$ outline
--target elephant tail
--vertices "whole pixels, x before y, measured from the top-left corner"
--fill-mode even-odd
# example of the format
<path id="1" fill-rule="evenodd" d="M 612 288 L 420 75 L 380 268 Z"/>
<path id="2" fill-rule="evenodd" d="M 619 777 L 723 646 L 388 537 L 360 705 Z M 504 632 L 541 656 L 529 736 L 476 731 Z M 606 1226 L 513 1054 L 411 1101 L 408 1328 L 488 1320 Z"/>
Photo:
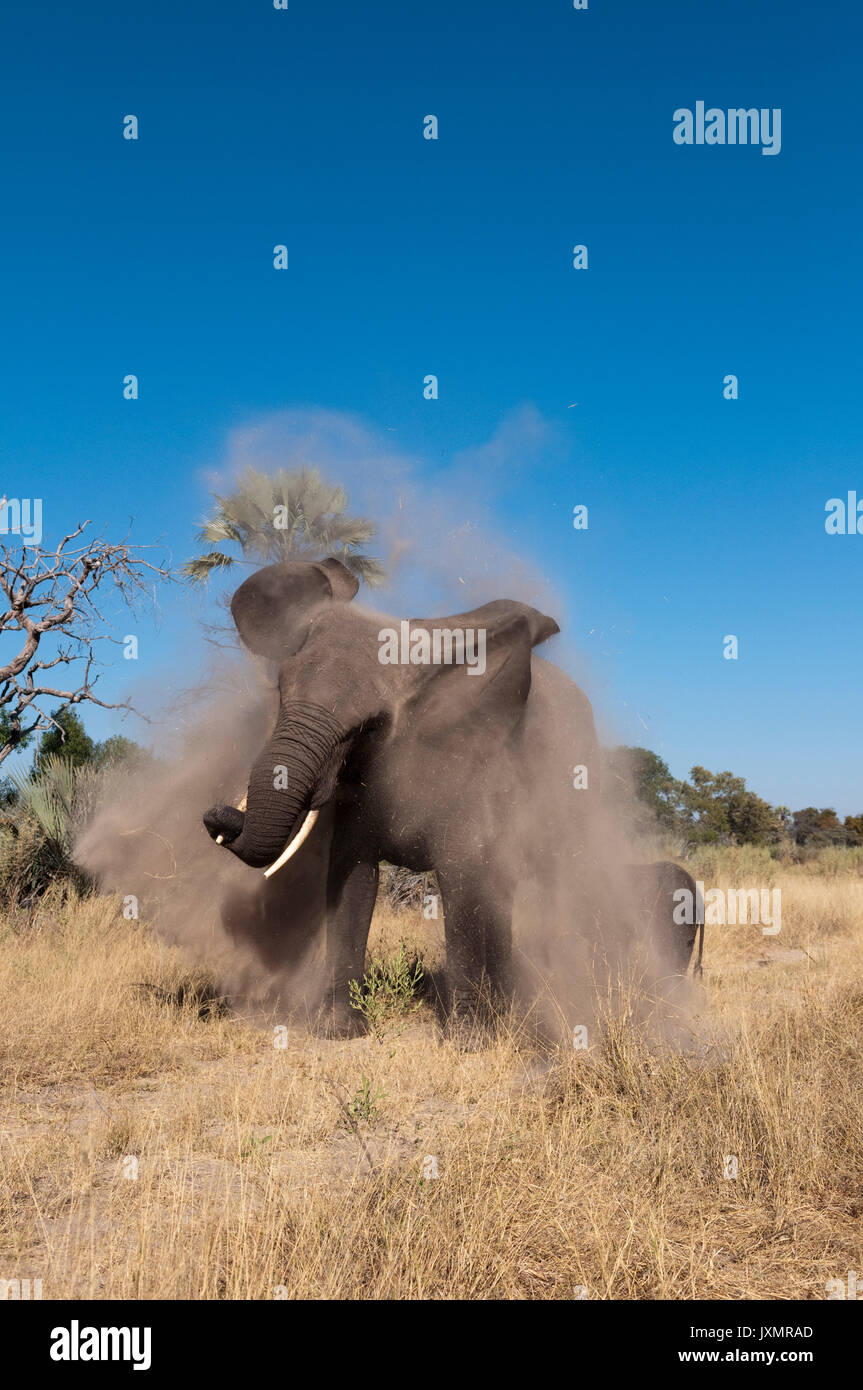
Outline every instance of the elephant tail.
<path id="1" fill-rule="evenodd" d="M 697 928 L 699 939 L 698 952 L 694 972 L 694 976 L 701 978 L 703 975 L 703 966 L 702 962 L 703 956 L 704 934 L 705 926 L 702 913 L 702 919 Z"/>

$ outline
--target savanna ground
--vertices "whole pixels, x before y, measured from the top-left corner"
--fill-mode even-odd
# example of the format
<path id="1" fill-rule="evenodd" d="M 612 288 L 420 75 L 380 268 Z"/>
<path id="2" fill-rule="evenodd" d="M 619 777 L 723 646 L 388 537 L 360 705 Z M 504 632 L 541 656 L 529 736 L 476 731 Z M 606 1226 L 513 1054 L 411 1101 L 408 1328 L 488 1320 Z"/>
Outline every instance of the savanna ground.
<path id="1" fill-rule="evenodd" d="M 44 897 L 35 908 L 8 913 L 0 926 L 0 1278 L 41 1278 L 43 1298 L 207 1299 L 342 1298 L 573 1299 L 582 1288 L 595 1299 L 825 1298 L 825 1282 L 863 1265 L 863 855 L 831 850 L 805 866 L 778 863 L 759 851 L 704 852 L 688 867 L 711 886 L 781 886 L 783 931 L 771 939 L 752 926 L 707 927 L 703 982 L 695 984 L 692 1044 L 676 1051 L 650 1042 L 630 1019 L 617 1020 L 591 1049 L 544 1055 L 505 1022 L 491 1047 L 467 1053 L 442 1040 L 430 1002 L 383 1022 L 382 1035 L 329 1043 L 292 1028 L 286 1038 L 214 1004 L 182 955 L 121 915 L 118 899 Z M 431 966 L 441 951 L 440 924 L 378 908 L 374 930 L 377 951 L 392 961 L 402 939 Z M 737 1157 L 737 1179 L 723 1176 L 730 1155 Z"/>

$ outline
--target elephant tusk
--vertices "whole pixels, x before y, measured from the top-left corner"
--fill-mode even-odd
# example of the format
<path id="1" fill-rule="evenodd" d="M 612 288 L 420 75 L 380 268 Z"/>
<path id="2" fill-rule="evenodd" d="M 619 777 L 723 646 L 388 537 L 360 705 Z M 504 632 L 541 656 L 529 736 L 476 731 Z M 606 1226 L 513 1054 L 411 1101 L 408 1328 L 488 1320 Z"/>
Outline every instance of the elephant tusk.
<path id="1" fill-rule="evenodd" d="M 247 795 L 241 799 L 236 808 L 238 811 L 243 812 L 246 810 L 247 802 Z M 224 841 L 223 834 L 216 837 L 215 843 L 221 845 Z"/>
<path id="2" fill-rule="evenodd" d="M 309 835 L 318 817 L 318 810 L 312 810 L 307 815 L 298 833 L 286 846 L 279 858 L 268 868 L 264 871 L 264 875 L 267 879 L 276 872 L 297 852 Z"/>

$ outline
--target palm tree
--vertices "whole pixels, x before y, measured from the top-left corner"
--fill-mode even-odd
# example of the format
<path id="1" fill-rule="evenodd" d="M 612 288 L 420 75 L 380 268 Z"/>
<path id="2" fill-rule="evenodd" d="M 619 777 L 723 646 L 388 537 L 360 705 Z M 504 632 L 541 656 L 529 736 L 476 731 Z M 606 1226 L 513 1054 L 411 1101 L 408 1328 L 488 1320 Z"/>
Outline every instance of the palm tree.
<path id="1" fill-rule="evenodd" d="M 239 480 L 234 491 L 226 496 L 213 495 L 218 506 L 199 531 L 196 539 L 216 547 L 184 563 L 181 571 L 194 582 L 206 582 L 214 571 L 241 564 L 240 558 L 225 552 L 222 545 L 236 543 L 247 563 L 269 564 L 283 560 L 318 559 L 334 555 L 361 581 L 373 588 L 381 586 L 387 575 L 381 562 L 360 552 L 376 535 L 372 521 L 347 515 L 348 495 L 344 488 L 329 483 L 315 467 L 264 473 L 249 467 Z"/>
<path id="2" fill-rule="evenodd" d="M 75 835 L 95 808 L 101 776 L 92 765 L 78 766 L 69 759 L 52 753 L 46 756 L 39 767 L 26 773 L 18 769 L 10 769 L 9 778 L 17 790 L 21 810 L 31 815 L 38 823 L 44 836 L 62 856 L 70 856 Z"/>

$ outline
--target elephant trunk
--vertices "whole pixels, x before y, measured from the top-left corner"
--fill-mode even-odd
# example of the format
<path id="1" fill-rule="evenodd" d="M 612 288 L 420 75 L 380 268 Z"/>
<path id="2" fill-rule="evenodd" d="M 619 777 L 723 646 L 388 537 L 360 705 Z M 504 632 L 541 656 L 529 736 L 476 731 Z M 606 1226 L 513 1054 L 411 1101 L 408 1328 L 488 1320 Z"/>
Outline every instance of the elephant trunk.
<path id="1" fill-rule="evenodd" d="M 328 711 L 320 706 L 292 700 L 281 706 L 274 732 L 251 769 L 245 814 L 230 807 L 213 807 L 203 819 L 212 837 L 221 834 L 228 848 L 249 866 L 260 868 L 273 864 L 302 825 L 308 811 L 322 802 L 315 800 L 327 773 L 332 773 L 337 750 L 346 741 L 346 732 Z"/>

